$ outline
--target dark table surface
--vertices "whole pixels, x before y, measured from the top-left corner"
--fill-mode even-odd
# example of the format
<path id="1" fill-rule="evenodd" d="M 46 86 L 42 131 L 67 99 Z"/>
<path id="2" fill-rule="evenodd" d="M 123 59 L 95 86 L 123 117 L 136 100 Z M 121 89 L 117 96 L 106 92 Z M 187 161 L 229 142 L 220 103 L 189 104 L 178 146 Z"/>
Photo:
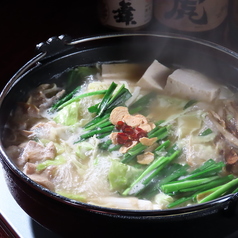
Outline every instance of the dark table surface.
<path id="1" fill-rule="evenodd" d="M 97 0 L 77 1 L 78 2 L 70 1 L 57 1 L 57 4 L 49 2 L 46 4 L 35 1 L 2 1 L 0 8 L 0 55 L 0 89 L 2 89 L 6 83 L 14 74 L 14 73 L 36 54 L 35 47 L 38 43 L 46 41 L 49 37 L 65 34 L 69 35 L 73 38 L 95 35 L 105 33 L 114 32 L 111 29 L 104 27 L 99 23 L 97 13 Z M 221 38 L 214 40 L 218 43 L 234 51 L 238 52 L 238 44 L 233 37 L 238 35 L 238 31 L 234 33 L 234 28 L 230 28 L 230 19 L 225 26 L 223 34 Z M 147 31 L 160 32 L 160 25 L 153 19 L 152 23 L 145 29 L 142 31 Z M 5 237 L 3 233 L 2 235 L 0 230 L 0 238 Z"/>

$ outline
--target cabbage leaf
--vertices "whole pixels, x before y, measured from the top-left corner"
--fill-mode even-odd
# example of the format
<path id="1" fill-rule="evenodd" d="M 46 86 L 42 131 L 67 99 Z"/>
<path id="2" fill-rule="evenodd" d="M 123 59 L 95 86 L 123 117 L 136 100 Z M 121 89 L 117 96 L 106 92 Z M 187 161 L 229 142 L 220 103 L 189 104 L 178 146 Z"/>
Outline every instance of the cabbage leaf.
<path id="1" fill-rule="evenodd" d="M 80 143 L 79 143 L 77 147 L 76 154 L 79 158 L 84 159 L 88 158 L 88 156 L 91 150 L 92 151 L 95 147 L 90 143 L 86 142 L 82 142 Z"/>
<path id="2" fill-rule="evenodd" d="M 63 125 L 68 126 L 73 125 L 79 121 L 79 110 L 80 104 L 78 102 L 74 102 L 66 106 L 61 110 L 59 111 L 54 119 L 55 122 Z"/>
<path id="3" fill-rule="evenodd" d="M 78 194 L 76 194 L 60 191 L 58 191 L 56 192 L 62 196 L 66 197 L 70 199 L 82 202 L 86 202 L 86 197 L 82 195 Z"/>
<path id="4" fill-rule="evenodd" d="M 111 191 L 112 190 L 114 190 L 119 192 L 120 193 L 121 193 L 132 184 L 132 183 L 142 172 L 142 170 L 120 162 L 115 160 L 112 160 L 112 163 L 110 167 L 108 177 Z"/>
<path id="5" fill-rule="evenodd" d="M 43 162 L 38 164 L 36 168 L 39 172 L 40 171 L 48 167 L 49 166 L 53 165 L 55 166 L 60 165 L 65 163 L 66 161 L 65 157 L 61 155 L 57 156 L 56 156 L 54 160 L 46 160 Z"/>

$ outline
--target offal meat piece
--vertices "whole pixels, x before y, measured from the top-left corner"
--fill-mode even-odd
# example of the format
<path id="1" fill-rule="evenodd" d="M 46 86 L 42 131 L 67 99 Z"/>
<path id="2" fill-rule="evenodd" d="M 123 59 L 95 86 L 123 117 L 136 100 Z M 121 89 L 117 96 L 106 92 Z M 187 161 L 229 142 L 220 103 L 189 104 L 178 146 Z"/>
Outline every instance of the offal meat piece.
<path id="1" fill-rule="evenodd" d="M 46 169 L 42 171 L 37 171 L 36 166 L 35 164 L 31 163 L 28 162 L 24 167 L 23 172 L 31 179 L 37 183 L 41 185 L 46 188 L 47 188 L 52 191 L 54 191 L 55 186 L 54 185 L 50 180 L 50 176 L 51 177 L 54 170 L 54 166 L 51 166 Z"/>
<path id="2" fill-rule="evenodd" d="M 37 118 L 41 118 L 41 116 L 39 112 L 39 110 L 35 105 L 27 103 L 23 103 L 19 102 L 18 105 L 19 112 L 18 112 L 22 117 L 22 114 L 28 116 L 28 117 Z"/>
<path id="3" fill-rule="evenodd" d="M 52 141 L 57 141 L 59 136 L 58 137 L 57 132 L 60 133 L 60 132 L 63 127 L 58 125 L 56 122 L 52 121 L 47 121 L 49 122 L 40 122 L 36 124 L 31 128 L 30 129 L 31 132 L 33 132 L 33 134 L 31 134 L 29 138 L 33 139 L 36 138 L 46 139 Z"/>
<path id="4" fill-rule="evenodd" d="M 224 113 L 224 118 L 226 129 L 236 137 L 238 137 L 238 105 L 233 102 L 233 101 L 228 100 L 226 101 L 225 101 L 223 109 Z"/>
<path id="5" fill-rule="evenodd" d="M 232 165 L 233 165 L 238 162 L 238 157 L 237 153 L 233 150 L 232 149 L 228 152 L 230 153 L 226 156 L 226 160 L 227 164 Z"/>
<path id="6" fill-rule="evenodd" d="M 40 119 L 42 118 L 42 117 L 39 112 L 39 110 L 35 105 L 27 103 L 18 103 L 18 106 L 13 116 L 10 120 L 11 129 L 12 128 L 16 128 L 19 130 L 26 130 L 33 125 Z"/>
<path id="7" fill-rule="evenodd" d="M 30 140 L 26 145 L 20 159 L 26 162 L 30 162 L 34 163 L 38 161 L 44 161 L 50 159 L 54 159 L 56 155 L 56 151 L 57 153 L 55 146 L 53 142 L 49 142 L 46 146 L 44 146 L 34 141 Z"/>
<path id="8" fill-rule="evenodd" d="M 39 109 L 44 109 L 48 108 L 53 105 L 53 103 L 62 97 L 65 92 L 65 90 L 60 90 L 62 89 L 58 88 L 56 84 L 43 84 L 33 91 L 32 92 L 30 98 L 28 99 L 28 103 L 36 105 Z"/>
<path id="9" fill-rule="evenodd" d="M 213 111 L 209 111 L 207 115 L 210 120 L 211 120 L 213 124 L 216 128 L 226 140 L 230 145 L 236 148 L 238 148 L 238 138 L 228 131 L 225 124 L 224 120 L 221 119 L 218 114 Z"/>

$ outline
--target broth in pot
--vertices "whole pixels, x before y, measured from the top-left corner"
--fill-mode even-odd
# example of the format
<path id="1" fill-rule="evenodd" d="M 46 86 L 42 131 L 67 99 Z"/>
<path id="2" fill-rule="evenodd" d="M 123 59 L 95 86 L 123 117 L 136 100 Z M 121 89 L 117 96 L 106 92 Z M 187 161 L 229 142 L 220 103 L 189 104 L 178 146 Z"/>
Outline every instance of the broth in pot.
<path id="1" fill-rule="evenodd" d="M 68 76 L 67 85 L 43 84 L 30 92 L 28 99 L 24 102 L 19 102 L 16 109 L 12 112 L 5 129 L 5 146 L 7 154 L 22 171 L 34 181 L 54 192 L 71 199 L 90 204 L 113 208 L 137 210 L 156 210 L 187 206 L 206 202 L 237 191 L 238 184 L 237 171 L 238 149 L 237 110 L 238 106 L 236 98 L 237 91 L 219 83 L 203 74 L 189 69 L 171 69 L 155 60 L 151 64 L 145 65 L 128 63 L 100 64 L 93 66 L 79 66 L 64 73 Z"/>

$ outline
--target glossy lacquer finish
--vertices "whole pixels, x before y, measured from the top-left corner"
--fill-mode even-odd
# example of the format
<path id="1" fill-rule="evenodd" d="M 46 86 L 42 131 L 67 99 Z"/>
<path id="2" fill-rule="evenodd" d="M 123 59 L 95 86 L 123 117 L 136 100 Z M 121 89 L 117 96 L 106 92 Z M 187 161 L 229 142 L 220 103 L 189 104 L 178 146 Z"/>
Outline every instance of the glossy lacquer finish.
<path id="1" fill-rule="evenodd" d="M 0 102 L 1 148 L 1 159 L 6 175 L 6 180 L 11 193 L 20 206 L 36 221 L 46 227 L 66 237 L 72 237 L 71 234 L 88 237 L 111 235 L 115 237 L 127 237 L 131 235 L 141 237 L 150 237 L 161 234 L 167 237 L 223 237 L 237 230 L 238 219 L 237 208 L 237 194 L 230 195 L 205 204 L 183 208 L 160 211 L 132 211 L 112 209 L 89 205 L 65 198 L 53 193 L 30 180 L 20 171 L 16 168 L 11 159 L 6 156 L 3 146 L 4 142 L 3 133 L 4 125 L 11 110 L 16 103 L 24 98 L 29 90 L 42 83 L 53 82 L 64 84 L 59 77 L 54 77 L 67 69 L 80 65 L 91 65 L 99 61 L 104 62 L 124 61 L 129 62 L 151 62 L 156 59 L 169 67 L 183 67 L 195 69 L 207 74 L 218 80 L 225 81 L 230 85 L 238 86 L 238 55 L 227 49 L 204 41 L 172 35 L 142 34 L 143 33 L 131 34 L 96 36 L 91 38 L 72 40 L 68 37 L 63 36 L 51 38 L 48 42 L 38 45 L 39 54 L 16 74 L 6 86 L 1 95 Z"/>

